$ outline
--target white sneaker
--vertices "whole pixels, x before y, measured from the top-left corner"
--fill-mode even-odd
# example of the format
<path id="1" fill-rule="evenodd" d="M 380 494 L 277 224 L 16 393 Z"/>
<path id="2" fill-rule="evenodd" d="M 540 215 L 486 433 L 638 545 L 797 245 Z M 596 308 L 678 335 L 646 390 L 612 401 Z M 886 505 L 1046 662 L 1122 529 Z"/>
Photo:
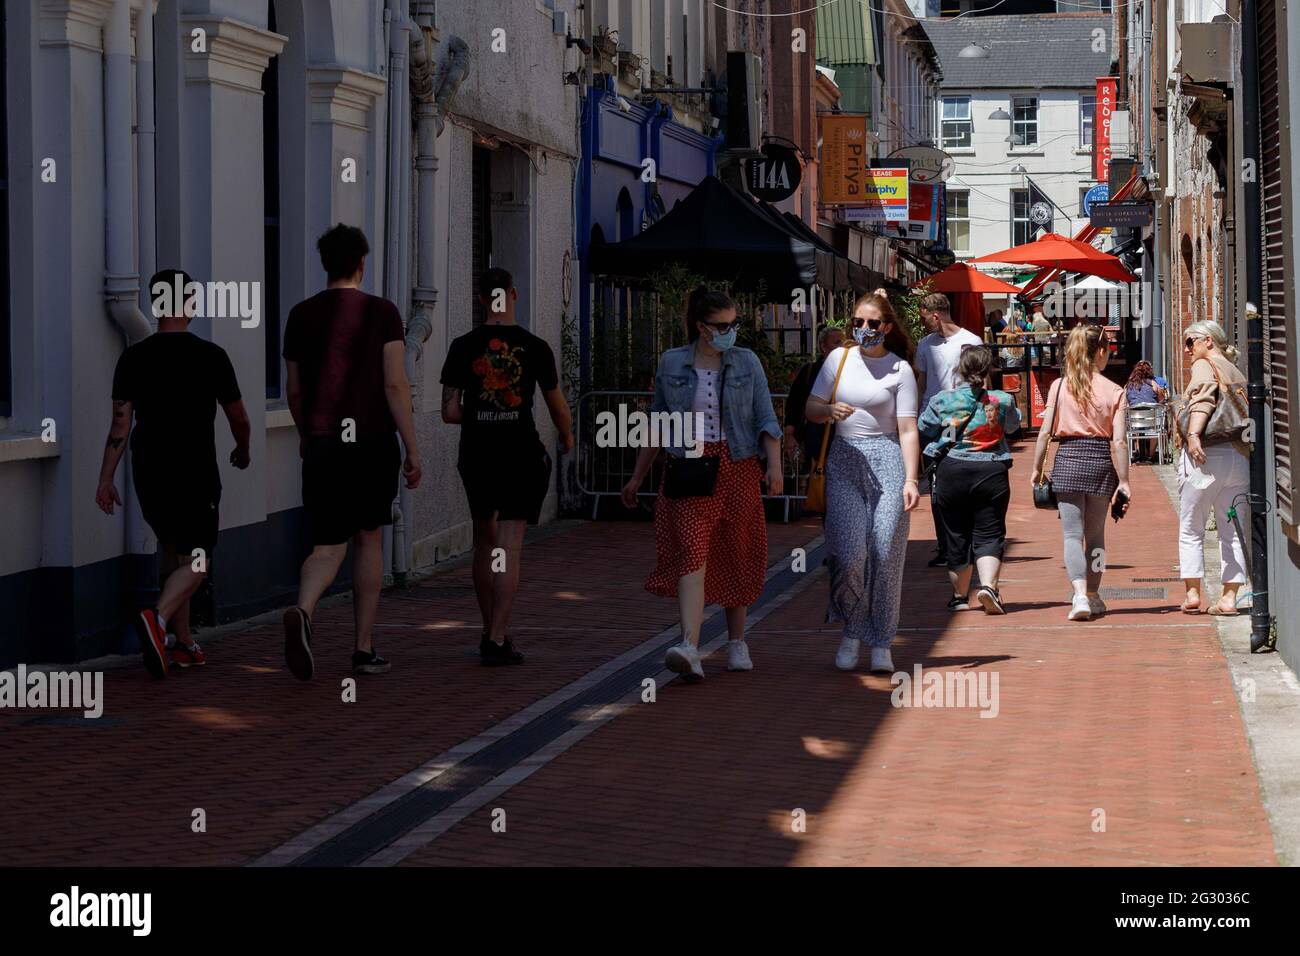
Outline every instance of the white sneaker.
<path id="1" fill-rule="evenodd" d="M 1107 609 L 1106 605 L 1099 595 L 1088 595 L 1088 599 L 1091 613 L 1094 616 L 1100 615 L 1106 613 Z"/>
<path id="2" fill-rule="evenodd" d="M 860 640 L 848 637 L 842 637 L 835 659 L 835 666 L 841 671 L 851 671 L 857 667 L 861 643 Z"/>
<path id="3" fill-rule="evenodd" d="M 743 640 L 733 641 L 729 640 L 727 646 L 728 652 L 727 671 L 749 671 L 753 669 L 753 665 L 748 650 L 747 642 Z"/>
<path id="4" fill-rule="evenodd" d="M 705 675 L 700 660 L 698 650 L 687 642 L 671 647 L 666 654 L 665 664 L 668 669 L 682 676 L 686 683 L 695 683 L 703 680 Z"/>
<path id="5" fill-rule="evenodd" d="M 1086 595 L 1075 594 L 1072 600 L 1071 609 L 1068 614 L 1068 620 L 1073 621 L 1088 620 L 1093 613 L 1091 603 Z"/>
<path id="6" fill-rule="evenodd" d="M 894 670 L 891 653 L 889 647 L 871 647 L 871 660 L 870 669 L 871 673 L 880 674 L 892 674 Z"/>

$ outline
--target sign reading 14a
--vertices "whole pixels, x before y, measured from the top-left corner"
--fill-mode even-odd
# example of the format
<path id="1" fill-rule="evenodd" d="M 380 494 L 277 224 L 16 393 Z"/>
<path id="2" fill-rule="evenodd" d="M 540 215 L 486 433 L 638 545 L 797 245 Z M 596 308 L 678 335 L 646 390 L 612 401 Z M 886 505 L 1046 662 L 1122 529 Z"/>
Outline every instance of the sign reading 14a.
<path id="1" fill-rule="evenodd" d="M 795 149 L 776 143 L 767 143 L 762 146 L 763 157 L 746 161 L 746 180 L 750 193 L 759 199 L 770 202 L 778 202 L 790 197 L 798 189 L 801 179 L 802 166 L 799 155 Z"/>

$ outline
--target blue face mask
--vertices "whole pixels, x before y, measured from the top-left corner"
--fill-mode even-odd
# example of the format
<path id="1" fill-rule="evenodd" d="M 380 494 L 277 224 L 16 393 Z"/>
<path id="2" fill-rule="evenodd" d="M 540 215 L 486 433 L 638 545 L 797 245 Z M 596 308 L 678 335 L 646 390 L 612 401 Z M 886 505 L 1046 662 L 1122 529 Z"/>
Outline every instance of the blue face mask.
<path id="1" fill-rule="evenodd" d="M 713 332 L 711 343 L 712 347 L 721 351 L 725 351 L 735 345 L 738 331 L 734 328 L 725 333 Z"/>
<path id="2" fill-rule="evenodd" d="M 867 348 L 871 348 L 878 345 L 883 341 L 884 335 L 880 330 L 872 330 L 866 325 L 854 329 L 854 336 L 859 345 Z"/>

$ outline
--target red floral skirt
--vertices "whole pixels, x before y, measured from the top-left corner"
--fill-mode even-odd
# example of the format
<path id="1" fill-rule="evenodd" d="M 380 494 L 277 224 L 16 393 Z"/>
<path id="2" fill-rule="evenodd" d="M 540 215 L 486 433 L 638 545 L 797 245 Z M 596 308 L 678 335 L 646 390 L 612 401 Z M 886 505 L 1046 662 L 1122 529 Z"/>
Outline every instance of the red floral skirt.
<path id="1" fill-rule="evenodd" d="M 761 494 L 762 469 L 757 455 L 737 462 L 731 459 L 726 442 L 706 442 L 703 454 L 721 456 L 719 474 L 712 496 L 675 499 L 664 497 L 661 483 L 655 511 L 657 565 L 646 581 L 646 590 L 659 596 L 676 597 L 679 579 L 705 566 L 705 602 L 726 607 L 745 607 L 755 602 L 764 588 L 767 558 L 767 541 L 764 509 Z"/>

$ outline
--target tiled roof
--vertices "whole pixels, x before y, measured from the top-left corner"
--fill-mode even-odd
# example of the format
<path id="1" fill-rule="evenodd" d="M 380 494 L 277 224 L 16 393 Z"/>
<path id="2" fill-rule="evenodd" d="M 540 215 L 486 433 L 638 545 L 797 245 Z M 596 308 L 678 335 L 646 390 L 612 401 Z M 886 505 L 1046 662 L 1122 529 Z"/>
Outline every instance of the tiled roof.
<path id="1" fill-rule="evenodd" d="M 983 16 L 925 20 L 925 28 L 937 51 L 943 72 L 942 89 L 1039 88 L 1092 88 L 1097 77 L 1109 75 L 1113 57 L 1111 39 L 1111 15 L 1107 14 L 1044 14 L 1009 16 Z M 982 45 L 991 52 L 984 58 L 962 58 L 957 54 L 970 44 Z M 1105 30 L 1105 43 L 1094 44 L 1094 30 Z"/>

